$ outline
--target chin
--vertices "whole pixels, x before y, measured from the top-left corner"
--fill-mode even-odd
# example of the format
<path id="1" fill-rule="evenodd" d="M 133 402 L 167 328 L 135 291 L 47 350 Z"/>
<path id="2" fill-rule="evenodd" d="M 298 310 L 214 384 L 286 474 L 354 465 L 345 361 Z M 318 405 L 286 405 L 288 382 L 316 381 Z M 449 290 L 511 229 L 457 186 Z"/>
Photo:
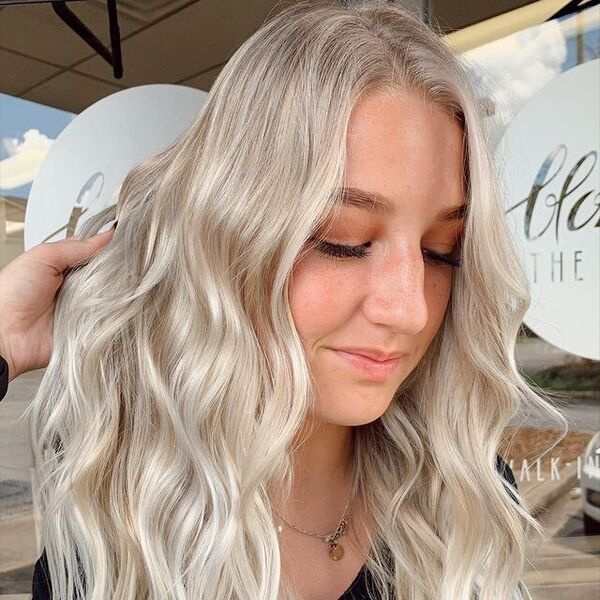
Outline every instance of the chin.
<path id="1" fill-rule="evenodd" d="M 356 426 L 365 425 L 375 421 L 382 416 L 389 406 L 390 402 L 381 402 L 381 391 L 379 401 L 369 402 L 367 395 L 356 401 L 340 398 L 332 400 L 328 403 L 327 410 L 319 410 L 316 415 L 320 421 L 333 425 L 348 426 Z"/>

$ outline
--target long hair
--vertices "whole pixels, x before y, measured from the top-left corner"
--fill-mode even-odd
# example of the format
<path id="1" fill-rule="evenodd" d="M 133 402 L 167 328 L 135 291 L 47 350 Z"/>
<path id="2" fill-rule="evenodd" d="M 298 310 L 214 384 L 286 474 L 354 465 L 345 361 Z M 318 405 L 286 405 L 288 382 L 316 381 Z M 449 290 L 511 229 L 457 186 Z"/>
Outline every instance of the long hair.
<path id="1" fill-rule="evenodd" d="M 522 405 L 541 408 L 560 421 L 560 413 L 520 375 L 514 360 L 515 340 L 530 301 L 528 281 L 507 227 L 481 111 L 462 62 L 433 31 L 401 7 L 378 0 L 340 6 L 337 2 L 299 2 L 280 11 L 237 49 L 220 73 L 192 127 L 167 149 L 139 163 L 127 174 L 116 203 L 86 221 L 81 236 L 88 237 L 115 216 L 119 224 L 111 242 L 87 263 L 70 269 L 56 303 L 53 354 L 30 410 L 37 485 L 35 504 L 55 597 L 67 600 L 265 599 L 296 597 L 282 576 L 278 538 L 268 491 L 272 483 L 292 488 L 294 440 L 314 408 L 315 396 L 310 369 L 288 305 L 288 284 L 295 263 L 311 250 L 310 238 L 341 202 L 337 191 L 344 185 L 347 128 L 352 107 L 363 94 L 412 92 L 448 111 L 463 128 L 468 209 L 462 242 L 463 266 L 455 271 L 451 297 L 441 328 L 420 362 L 398 389 L 383 416 L 355 429 L 354 464 L 356 496 L 370 516 L 367 568 L 382 599 L 498 600 L 525 594 L 521 581 L 528 530 L 542 531 L 520 494 L 516 503 L 494 464 L 508 421 Z"/>

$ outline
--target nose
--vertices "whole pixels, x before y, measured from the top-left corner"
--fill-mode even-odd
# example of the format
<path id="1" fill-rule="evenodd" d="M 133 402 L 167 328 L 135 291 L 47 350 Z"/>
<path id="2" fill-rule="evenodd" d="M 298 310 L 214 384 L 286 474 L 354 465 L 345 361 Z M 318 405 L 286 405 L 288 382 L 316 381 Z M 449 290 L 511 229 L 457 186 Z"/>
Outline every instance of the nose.
<path id="1" fill-rule="evenodd" d="M 371 273 L 367 295 L 364 302 L 363 309 L 365 315 L 371 323 L 384 325 L 406 335 L 415 335 L 419 333 L 425 328 L 428 318 L 428 309 L 425 288 L 425 267 L 420 247 L 417 251 L 407 248 L 390 251 L 386 256 L 382 256 Z"/>

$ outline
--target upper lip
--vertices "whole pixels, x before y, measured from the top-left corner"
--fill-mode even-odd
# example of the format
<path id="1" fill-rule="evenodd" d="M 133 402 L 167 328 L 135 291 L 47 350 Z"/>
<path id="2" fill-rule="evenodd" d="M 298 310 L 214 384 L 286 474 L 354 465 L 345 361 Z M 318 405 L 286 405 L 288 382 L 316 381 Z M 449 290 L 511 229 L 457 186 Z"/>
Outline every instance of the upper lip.
<path id="1" fill-rule="evenodd" d="M 347 348 L 334 348 L 335 350 L 362 355 L 378 362 L 383 362 L 392 359 L 399 358 L 407 353 L 400 351 L 387 351 L 374 348 L 362 348 L 354 347 L 350 348 L 346 347 Z"/>

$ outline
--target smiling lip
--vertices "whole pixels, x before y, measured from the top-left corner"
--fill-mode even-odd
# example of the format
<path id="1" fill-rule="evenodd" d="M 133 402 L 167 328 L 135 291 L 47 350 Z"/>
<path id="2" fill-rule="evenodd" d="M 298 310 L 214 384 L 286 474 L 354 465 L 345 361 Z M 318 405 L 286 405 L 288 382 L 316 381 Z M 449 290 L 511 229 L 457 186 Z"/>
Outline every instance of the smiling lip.
<path id="1" fill-rule="evenodd" d="M 363 355 L 357 353 L 345 351 L 333 348 L 329 348 L 348 365 L 360 372 L 363 377 L 375 381 L 382 382 L 387 380 L 393 373 L 400 361 L 400 357 L 381 361 L 377 361 Z"/>

